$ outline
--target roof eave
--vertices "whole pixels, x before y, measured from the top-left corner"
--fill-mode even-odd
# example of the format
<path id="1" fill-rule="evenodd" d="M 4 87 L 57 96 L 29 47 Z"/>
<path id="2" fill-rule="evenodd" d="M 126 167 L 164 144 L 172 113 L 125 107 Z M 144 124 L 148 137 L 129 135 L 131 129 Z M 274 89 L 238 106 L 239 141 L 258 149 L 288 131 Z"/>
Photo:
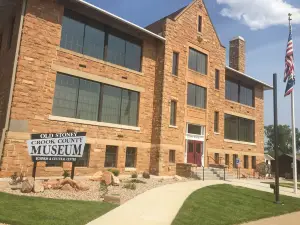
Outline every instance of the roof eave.
<path id="1" fill-rule="evenodd" d="M 226 69 L 228 69 L 234 72 L 244 76 L 250 79 L 255 82 L 260 84 L 263 85 L 265 91 L 269 90 L 273 90 L 273 87 L 267 84 L 252 77 L 246 74 L 232 68 L 228 66 L 226 66 Z"/>
<path id="2" fill-rule="evenodd" d="M 83 0 L 74 0 L 77 2 L 82 4 L 86 6 L 94 9 L 104 14 L 122 22 L 143 32 L 161 41 L 165 41 L 166 39 L 163 37 L 154 33 L 139 26 L 122 18 L 111 13 L 94 5 L 87 2 Z"/>

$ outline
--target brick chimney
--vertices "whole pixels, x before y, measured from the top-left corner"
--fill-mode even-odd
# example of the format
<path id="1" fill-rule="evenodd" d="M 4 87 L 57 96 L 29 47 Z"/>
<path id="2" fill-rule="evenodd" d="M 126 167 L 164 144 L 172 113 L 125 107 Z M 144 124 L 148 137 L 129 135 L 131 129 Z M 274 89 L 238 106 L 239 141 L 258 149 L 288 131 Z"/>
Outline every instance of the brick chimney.
<path id="1" fill-rule="evenodd" d="M 234 38 L 230 41 L 229 64 L 229 68 L 230 67 L 243 73 L 245 73 L 245 39 L 239 36 Z"/>

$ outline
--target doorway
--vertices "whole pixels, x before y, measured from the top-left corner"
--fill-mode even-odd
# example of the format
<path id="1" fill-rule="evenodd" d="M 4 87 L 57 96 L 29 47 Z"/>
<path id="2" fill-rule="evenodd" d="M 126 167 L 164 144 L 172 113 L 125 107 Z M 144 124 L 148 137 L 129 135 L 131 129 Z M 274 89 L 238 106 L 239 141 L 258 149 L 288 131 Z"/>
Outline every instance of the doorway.
<path id="1" fill-rule="evenodd" d="M 187 163 L 190 163 L 195 164 L 200 167 L 202 166 L 202 162 L 203 146 L 203 142 L 199 141 L 192 140 L 188 140 L 188 144 L 187 159 Z"/>

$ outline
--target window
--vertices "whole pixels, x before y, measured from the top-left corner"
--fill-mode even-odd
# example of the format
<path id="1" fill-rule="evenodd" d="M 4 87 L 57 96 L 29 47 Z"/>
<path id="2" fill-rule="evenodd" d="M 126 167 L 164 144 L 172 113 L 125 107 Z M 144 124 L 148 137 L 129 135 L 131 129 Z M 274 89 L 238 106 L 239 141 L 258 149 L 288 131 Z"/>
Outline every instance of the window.
<path id="1" fill-rule="evenodd" d="M 139 93 L 132 91 L 108 85 L 58 73 L 56 79 L 56 83 L 53 106 L 53 115 L 94 121 L 98 121 L 133 126 L 137 126 L 139 98 Z"/>
<path id="2" fill-rule="evenodd" d="M 202 16 L 198 16 L 198 32 L 202 32 Z"/>
<path id="3" fill-rule="evenodd" d="M 173 52 L 173 59 L 172 70 L 172 74 L 174 75 L 178 75 L 178 67 L 179 57 L 179 53 Z"/>
<path id="4" fill-rule="evenodd" d="M 88 144 L 86 144 L 84 149 L 83 156 L 80 158 L 78 158 L 75 164 L 76 167 L 88 167 L 89 165 L 90 148 L 90 145 Z"/>
<path id="5" fill-rule="evenodd" d="M 142 49 L 140 41 L 135 39 L 129 35 L 114 31 L 114 30 L 99 23 L 88 19 L 76 13 L 66 9 L 65 12 L 62 23 L 62 34 L 60 46 L 67 49 L 106 61 L 138 71 L 141 71 L 141 67 Z"/>
<path id="6" fill-rule="evenodd" d="M 254 126 L 254 121 L 252 120 L 247 119 L 238 117 L 231 115 L 225 114 L 224 121 L 225 119 L 225 139 L 235 140 L 239 141 L 250 142 L 255 142 L 254 133 L 255 131 Z"/>
<path id="7" fill-rule="evenodd" d="M 187 98 L 188 105 L 194 106 L 196 107 L 205 109 L 206 107 L 206 88 L 189 83 L 188 84 L 188 100 Z"/>
<path id="8" fill-rule="evenodd" d="M 249 166 L 248 156 L 246 155 L 244 155 L 244 168 L 248 168 Z"/>
<path id="9" fill-rule="evenodd" d="M 126 150 L 126 158 L 125 167 L 131 168 L 135 168 L 136 166 L 136 159 L 137 149 L 132 147 L 127 147 Z"/>
<path id="10" fill-rule="evenodd" d="M 250 106 L 254 106 L 254 94 L 253 89 L 245 86 L 237 82 L 229 80 L 226 80 L 226 99 L 233 101 L 238 102 L 242 104 Z"/>
<path id="11" fill-rule="evenodd" d="M 11 21 L 9 33 L 8 40 L 8 49 L 10 49 L 12 45 L 13 36 L 14 32 L 15 20 L 17 18 L 13 17 Z"/>
<path id="12" fill-rule="evenodd" d="M 215 153 L 214 156 L 215 164 L 219 164 L 219 153 Z"/>
<path id="13" fill-rule="evenodd" d="M 204 135 L 204 128 L 205 127 L 196 125 L 190 124 L 188 124 L 188 133 L 191 134 Z"/>
<path id="14" fill-rule="evenodd" d="M 215 112 L 214 115 L 214 132 L 218 133 L 219 131 L 219 112 Z"/>
<path id="15" fill-rule="evenodd" d="M 63 162 L 61 161 L 46 161 L 46 167 L 62 167 L 63 166 Z"/>
<path id="16" fill-rule="evenodd" d="M 225 154 L 225 165 L 229 166 L 229 154 Z"/>
<path id="17" fill-rule="evenodd" d="M 215 72 L 215 89 L 219 90 L 219 85 L 220 75 L 220 71 L 216 69 Z"/>
<path id="18" fill-rule="evenodd" d="M 252 156 L 252 169 L 256 169 L 256 156 Z"/>
<path id="19" fill-rule="evenodd" d="M 176 116 L 177 106 L 177 102 L 173 100 L 171 101 L 170 114 L 170 125 L 175 126 L 176 126 Z"/>
<path id="20" fill-rule="evenodd" d="M 174 150 L 169 150 L 169 163 L 175 163 L 176 162 L 175 158 L 176 156 L 176 151 Z"/>
<path id="21" fill-rule="evenodd" d="M 116 146 L 106 146 L 106 150 L 105 159 L 104 167 L 117 167 L 117 153 L 118 147 Z"/>
<path id="22" fill-rule="evenodd" d="M 233 168 L 237 168 L 238 164 L 237 166 L 236 160 L 238 159 L 238 155 L 237 154 L 233 154 Z"/>
<path id="23" fill-rule="evenodd" d="M 194 49 L 190 48 L 189 51 L 189 69 L 196 71 L 205 75 L 207 75 L 207 55 L 200 52 Z"/>

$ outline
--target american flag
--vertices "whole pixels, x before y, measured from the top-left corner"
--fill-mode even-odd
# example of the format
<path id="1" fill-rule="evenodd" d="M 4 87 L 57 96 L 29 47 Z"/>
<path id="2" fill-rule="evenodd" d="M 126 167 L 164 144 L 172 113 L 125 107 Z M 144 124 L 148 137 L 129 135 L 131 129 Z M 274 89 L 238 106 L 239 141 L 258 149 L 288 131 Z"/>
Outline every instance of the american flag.
<path id="1" fill-rule="evenodd" d="M 287 96 L 292 93 L 295 83 L 295 77 L 294 58 L 293 42 L 292 35 L 292 27 L 290 23 L 289 28 L 289 36 L 286 53 L 285 62 L 285 67 L 284 82 L 288 81 L 287 82 L 287 84 L 285 92 L 285 96 Z"/>

